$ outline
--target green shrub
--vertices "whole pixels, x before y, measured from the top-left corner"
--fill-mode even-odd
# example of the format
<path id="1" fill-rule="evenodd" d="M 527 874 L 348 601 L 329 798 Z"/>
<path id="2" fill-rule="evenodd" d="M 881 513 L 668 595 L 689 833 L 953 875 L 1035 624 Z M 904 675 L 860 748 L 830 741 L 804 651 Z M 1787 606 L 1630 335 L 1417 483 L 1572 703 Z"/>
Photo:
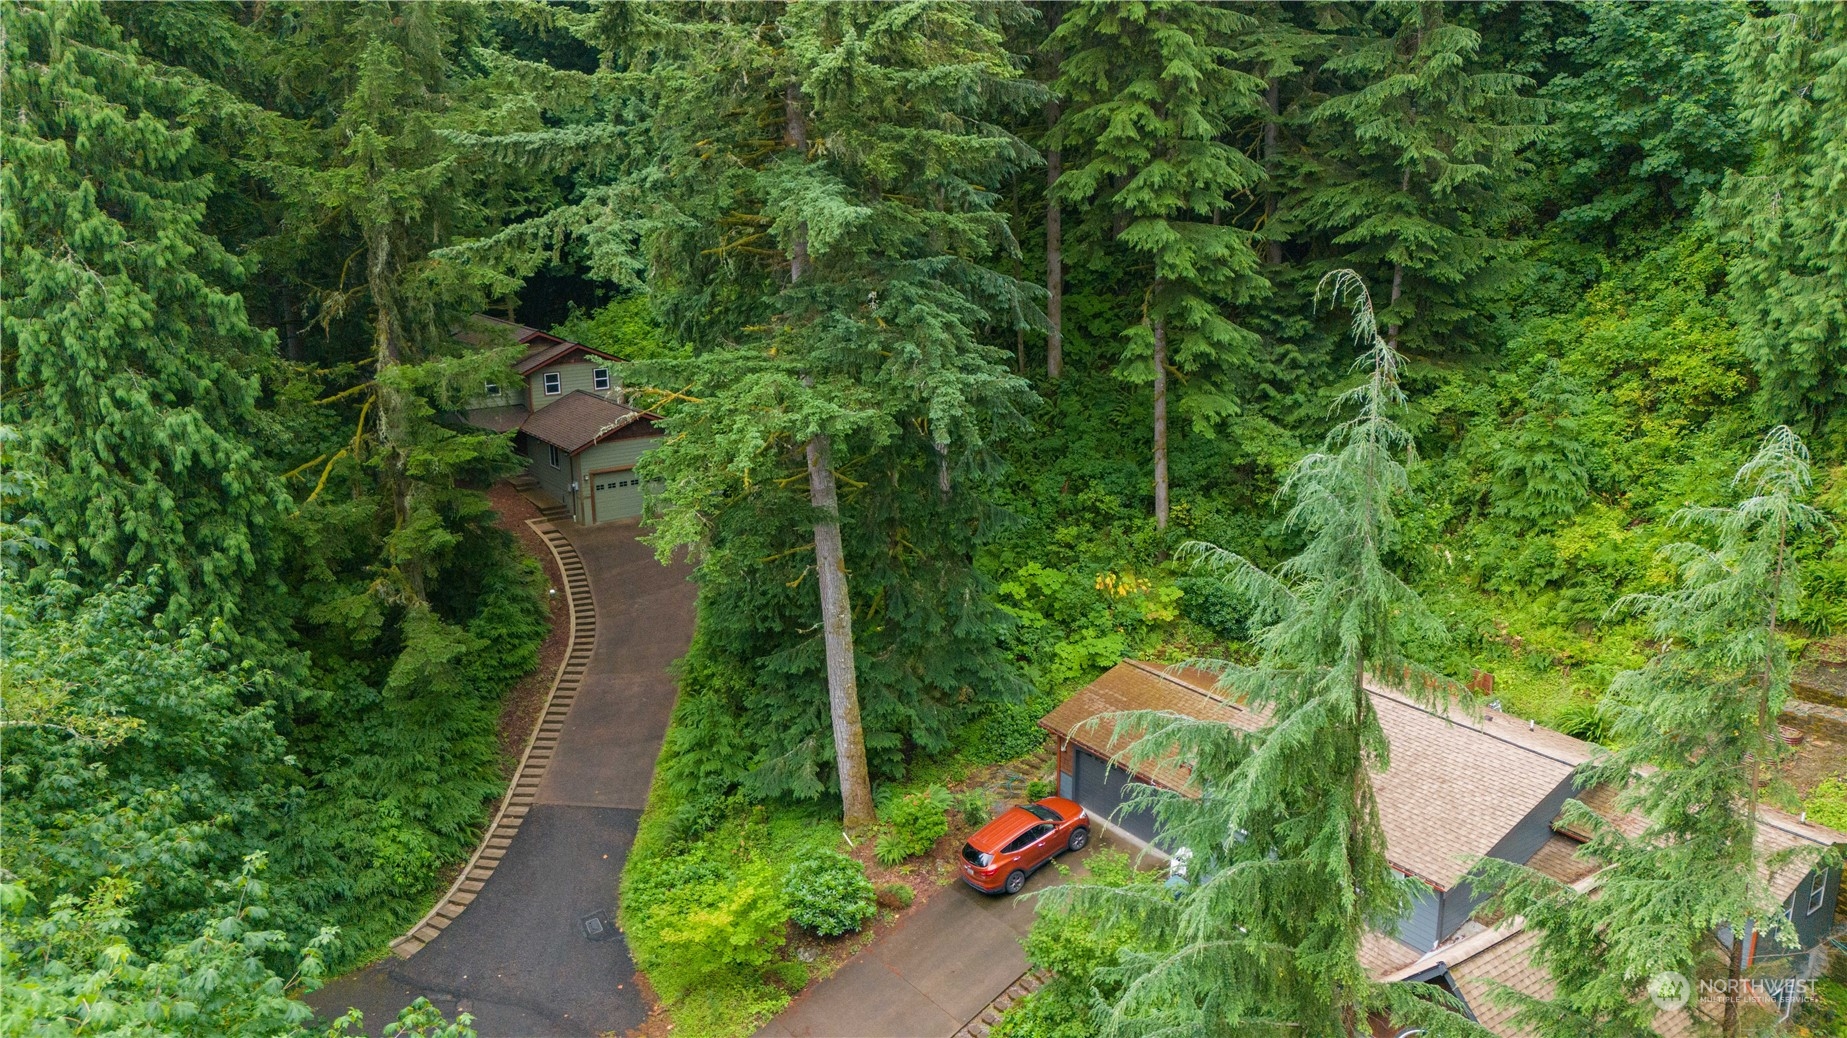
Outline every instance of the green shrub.
<path id="1" fill-rule="evenodd" d="M 1803 801 L 1808 821 L 1835 829 L 1847 828 L 1847 780 L 1837 776 L 1822 780 Z"/>
<path id="2" fill-rule="evenodd" d="M 772 964 L 765 973 L 780 986 L 792 994 L 800 991 L 808 984 L 811 974 L 809 966 L 805 963 L 798 960 L 780 960 Z"/>
<path id="3" fill-rule="evenodd" d="M 1050 796 L 1055 792 L 1056 786 L 1052 781 L 1043 779 L 1036 779 L 1029 782 L 1027 786 L 1027 798 L 1033 802 Z"/>
<path id="4" fill-rule="evenodd" d="M 900 864 L 910 856 L 910 841 L 902 839 L 891 833 L 879 835 L 875 845 L 874 855 L 879 864 L 886 867 L 892 867 Z"/>
<path id="5" fill-rule="evenodd" d="M 956 802 L 956 809 L 967 826 L 976 827 L 984 825 L 991 817 L 990 806 L 986 792 L 977 790 L 964 793 Z"/>
<path id="6" fill-rule="evenodd" d="M 962 744 L 968 757 L 978 763 L 987 764 L 999 763 L 1030 755 L 1044 744 L 1046 732 L 1038 726 L 1038 720 L 1046 712 L 1031 700 L 995 703 L 969 728 Z"/>
<path id="7" fill-rule="evenodd" d="M 940 787 L 932 787 L 928 790 L 899 797 L 888 803 L 882 813 L 890 830 L 879 837 L 874 853 L 882 865 L 894 865 L 906 858 L 927 853 L 939 838 L 947 834 L 948 828 L 946 813 L 950 805 L 949 793 Z"/>
<path id="8" fill-rule="evenodd" d="M 1608 740 L 1608 725 L 1606 717 L 1600 710 L 1597 702 L 1579 698 L 1573 698 L 1562 706 L 1553 717 L 1553 727 L 1563 733 L 1592 743 L 1603 744 Z"/>
<path id="9" fill-rule="evenodd" d="M 773 959 L 789 916 L 769 867 L 761 861 L 712 861 L 701 849 L 691 853 L 648 861 L 644 869 L 629 873 L 624 886 L 625 916 L 632 921 L 626 930 L 636 963 L 646 971 L 664 1000 L 673 1001 L 705 985 L 758 971 Z"/>
<path id="10" fill-rule="evenodd" d="M 801 861 L 790 868 L 784 882 L 783 893 L 792 921 L 822 936 L 833 937 L 858 930 L 865 920 L 876 914 L 874 886 L 866 877 L 863 865 L 851 857 L 829 850 Z"/>
<path id="11" fill-rule="evenodd" d="M 888 909 L 896 911 L 908 908 L 915 901 L 915 891 L 910 885 L 900 882 L 894 882 L 882 885 L 878 888 L 877 899 L 879 904 Z"/>

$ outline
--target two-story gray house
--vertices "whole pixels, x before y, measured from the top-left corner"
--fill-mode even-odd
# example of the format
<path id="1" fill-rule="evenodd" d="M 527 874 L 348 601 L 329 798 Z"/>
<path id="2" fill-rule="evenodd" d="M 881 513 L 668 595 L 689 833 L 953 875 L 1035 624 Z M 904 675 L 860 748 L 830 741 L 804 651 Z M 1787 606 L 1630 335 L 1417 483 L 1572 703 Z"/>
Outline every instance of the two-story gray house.
<path id="1" fill-rule="evenodd" d="M 659 441 L 658 415 L 628 406 L 621 380 L 622 358 L 535 329 L 479 314 L 456 337 L 479 348 L 518 344 L 526 349 L 512 366 L 520 382 L 503 385 L 491 382 L 461 411 L 461 419 L 476 427 L 515 434 L 515 449 L 528 459 L 528 473 L 546 496 L 558 502 L 574 521 L 586 525 L 639 517 L 642 510 L 642 480 L 634 474 L 637 460 Z"/>

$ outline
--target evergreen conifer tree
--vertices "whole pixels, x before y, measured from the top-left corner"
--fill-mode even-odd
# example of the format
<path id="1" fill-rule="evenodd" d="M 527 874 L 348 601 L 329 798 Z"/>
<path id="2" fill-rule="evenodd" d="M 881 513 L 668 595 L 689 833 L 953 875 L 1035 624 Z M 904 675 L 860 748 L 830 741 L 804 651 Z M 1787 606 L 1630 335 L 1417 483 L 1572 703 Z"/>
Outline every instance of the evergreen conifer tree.
<path id="1" fill-rule="evenodd" d="M 229 288 L 243 276 L 243 266 L 200 226 L 211 185 L 192 131 L 176 124 L 205 91 L 196 79 L 144 60 L 97 3 L 10 4 L 4 9 L 5 161 L 0 176 L 0 299 L 4 299 L 4 420 L 18 432 L 18 459 L 35 477 L 22 507 L 40 519 L 39 533 L 97 583 L 158 565 L 165 571 L 163 609 L 174 615 L 236 619 L 244 587 L 271 557 L 270 528 L 286 500 L 249 441 L 256 424 L 256 365 L 270 347 L 270 337 L 250 325 L 242 299 Z"/>
<path id="2" fill-rule="evenodd" d="M 1064 51 L 1056 88 L 1064 110 L 1047 146 L 1063 149 L 1066 166 L 1053 190 L 1054 201 L 1085 210 L 1092 265 L 1127 267 L 1139 287 L 1135 321 L 1122 331 L 1122 374 L 1153 389 L 1154 517 L 1165 528 L 1169 514 L 1168 425 L 1170 373 L 1192 380 L 1176 409 L 1200 429 L 1237 410 L 1232 380 L 1257 346 L 1256 336 L 1227 312 L 1266 293 L 1250 231 L 1235 222 L 1236 199 L 1262 180 L 1262 168 L 1226 140 L 1231 126 L 1262 117 L 1261 81 L 1239 67 L 1238 41 L 1255 23 L 1251 17 L 1225 5 L 1157 1 L 1130 5 L 1102 2 L 1074 4 L 1064 11 L 1048 45 Z"/>
<path id="3" fill-rule="evenodd" d="M 1154 808 L 1170 846 L 1190 848 L 1199 877 L 1178 900 L 1159 890 L 1128 892 L 1069 886 L 1046 895 L 1049 902 L 1088 902 L 1110 921 L 1133 920 L 1151 951 L 1126 952 L 1114 970 L 1124 993 L 1105 1021 L 1107 1034 L 1278 1035 L 1367 1035 L 1375 1014 L 1401 1027 L 1423 1026 L 1429 1035 L 1481 1033 L 1465 1018 L 1408 986 L 1375 984 L 1357 957 L 1361 938 L 1369 928 L 1390 933 L 1410 899 L 1412 881 L 1395 875 L 1388 863 L 1370 772 L 1390 767 L 1388 749 L 1366 683 L 1383 682 L 1422 699 L 1447 699 L 1449 684 L 1408 658 L 1408 643 L 1441 635 L 1440 625 L 1389 565 L 1401 542 L 1394 502 L 1406 492 L 1412 438 L 1392 417 L 1406 402 L 1399 381 L 1401 358 L 1378 333 L 1370 301 L 1357 276 L 1343 270 L 1332 275 L 1335 297 L 1352 304 L 1362 382 L 1342 397 L 1357 412 L 1330 433 L 1322 450 L 1300 459 L 1283 484 L 1289 525 L 1303 538 L 1302 550 L 1271 574 L 1216 546 L 1191 543 L 1185 552 L 1257 608 L 1256 663 L 1203 661 L 1227 697 L 1268 715 L 1263 729 L 1249 734 L 1228 725 L 1147 711 L 1118 715 L 1118 730 L 1135 740 L 1122 758 L 1132 767 L 1174 755 L 1191 763 L 1199 798 L 1143 786 L 1130 802 Z"/>
<path id="4" fill-rule="evenodd" d="M 1518 245 L 1500 236 L 1508 214 L 1504 188 L 1522 167 L 1517 152 L 1540 135 L 1540 104 L 1520 93 L 1532 84 L 1525 76 L 1480 69 L 1480 33 L 1447 20 L 1443 3 L 1420 0 L 1414 3 L 1376 5 L 1365 17 L 1356 36 L 1320 66 L 1337 84 L 1310 116 L 1321 131 L 1309 140 L 1321 167 L 1307 174 L 1295 210 L 1301 223 L 1326 235 L 1337 265 L 1350 266 L 1391 286 L 1379 314 L 1388 343 L 1396 350 L 1407 328 L 1418 348 L 1437 348 L 1443 336 L 1471 314 L 1470 300 L 1497 287 L 1498 261 L 1514 256 Z"/>
<path id="5" fill-rule="evenodd" d="M 1767 876 L 1785 869 L 1808 870 L 1815 858 L 1773 854 L 1758 841 L 1759 810 L 1782 783 L 1776 765 L 1788 754 L 1776 722 L 1789 691 L 1790 661 L 1782 629 L 1799 615 L 1798 540 L 1828 525 L 1824 516 L 1806 502 L 1811 483 L 1807 449 L 1787 427 L 1773 429 L 1733 482 L 1747 494 L 1731 507 L 1686 507 L 1675 518 L 1683 528 L 1708 532 L 1711 544 L 1676 543 L 1661 552 L 1679 576 L 1679 587 L 1661 594 L 1629 596 L 1617 608 L 1641 613 L 1662 649 L 1642 668 L 1621 673 L 1609 689 L 1616 750 L 1586 768 L 1584 781 L 1618 786 L 1617 806 L 1645 820 L 1633 836 L 1573 801 L 1567 811 L 1595 835 L 1581 854 L 1608 866 L 1595 893 L 1586 895 L 1521 866 L 1488 865 L 1486 875 L 1507 883 L 1497 903 L 1542 933 L 1535 959 L 1550 969 L 1558 990 L 1551 1000 L 1515 997 L 1522 1019 L 1544 1036 L 1649 1034 L 1656 1009 L 1643 993 L 1650 976 L 1669 969 L 1691 975 L 1714 933 L 1762 932 L 1780 913 L 1767 888 Z M 1738 984 L 1730 985 L 1720 1025 L 1727 1037 L 1740 1033 Z M 1733 983 L 1743 978 L 1745 940 L 1732 940 L 1723 970 Z"/>
<path id="6" fill-rule="evenodd" d="M 1746 19 L 1739 27 L 1730 57 L 1742 117 L 1759 143 L 1758 159 L 1746 171 L 1728 176 L 1719 213 L 1722 225 L 1739 247 L 1731 260 L 1729 279 L 1740 327 L 1740 345 L 1757 368 L 1761 390 L 1771 411 L 1790 420 L 1827 417 L 1847 401 L 1847 234 L 1847 192 L 1840 187 L 1847 176 L 1847 10 L 1835 4 L 1775 3 L 1768 17 Z"/>
<path id="7" fill-rule="evenodd" d="M 660 385 L 693 386 L 669 416 L 670 439 L 645 462 L 663 482 L 655 543 L 663 554 L 688 544 L 703 552 L 700 657 L 746 672 L 757 693 L 732 697 L 727 680 L 703 681 L 711 725 L 727 727 L 753 749 L 726 761 L 729 781 L 747 780 L 758 791 L 820 792 L 822 761 L 831 761 L 849 823 L 870 820 L 869 770 L 892 773 L 908 745 L 941 746 L 972 704 L 962 688 L 1005 691 L 1012 685 L 992 637 L 999 618 L 970 567 L 971 536 L 983 521 L 990 443 L 1028 404 L 1031 392 L 985 335 L 1037 321 L 1032 289 L 982 264 L 1017 249 L 991 187 L 1031 158 L 1024 144 L 991 121 L 997 98 L 1025 97 L 994 18 L 1018 16 L 1018 6 L 911 3 L 883 6 L 819 3 L 786 7 L 741 5 L 627 25 L 629 54 L 659 85 L 646 178 L 660 190 L 648 238 L 654 299 L 669 329 L 695 347 L 691 363 L 655 367 Z M 825 672 L 832 717 L 805 689 Z M 823 620 L 821 646 L 813 645 L 817 605 Z"/>

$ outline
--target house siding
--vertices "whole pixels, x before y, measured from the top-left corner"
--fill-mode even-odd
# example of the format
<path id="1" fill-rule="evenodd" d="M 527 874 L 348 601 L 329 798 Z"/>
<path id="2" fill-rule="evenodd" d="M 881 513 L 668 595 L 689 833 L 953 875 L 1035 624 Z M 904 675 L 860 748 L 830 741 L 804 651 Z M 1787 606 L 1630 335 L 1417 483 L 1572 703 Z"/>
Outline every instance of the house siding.
<path id="1" fill-rule="evenodd" d="M 610 393 L 614 393 L 620 386 L 619 376 L 614 362 L 600 360 L 594 363 L 586 362 L 559 363 L 535 370 L 527 378 L 529 408 L 535 412 L 577 390 L 596 393 L 594 382 L 594 370 L 599 367 L 610 368 Z M 544 376 L 548 373 L 559 373 L 562 391 L 556 395 L 547 395 L 544 390 Z"/>
<path id="2" fill-rule="evenodd" d="M 1421 951 L 1432 951 L 1440 941 L 1439 930 L 1441 924 L 1443 895 L 1432 888 L 1424 885 L 1420 892 L 1413 898 L 1411 908 L 1400 920 L 1397 935 L 1398 940 Z"/>
<path id="3" fill-rule="evenodd" d="M 592 474 L 613 469 L 632 467 L 644 453 L 660 441 L 660 436 L 636 436 L 610 439 L 585 449 L 577 457 L 579 488 L 576 515 L 580 522 L 589 522 L 592 517 L 592 499 L 594 495 Z"/>
<path id="4" fill-rule="evenodd" d="M 529 461 L 529 469 L 547 497 L 557 501 L 568 509 L 572 505 L 569 485 L 573 481 L 571 459 L 561 450 L 558 468 L 551 467 L 548 458 L 549 445 L 535 438 L 525 437 Z"/>
<path id="5" fill-rule="evenodd" d="M 1832 927 L 1839 890 L 1840 870 L 1836 868 L 1823 871 L 1811 871 L 1785 904 L 1789 909 L 1799 949 L 1808 949 L 1819 943 Z M 1821 906 L 1812 913 L 1808 912 L 1809 898 L 1816 884 L 1823 885 L 1825 892 Z M 1768 947 L 1760 948 L 1761 956 Z"/>

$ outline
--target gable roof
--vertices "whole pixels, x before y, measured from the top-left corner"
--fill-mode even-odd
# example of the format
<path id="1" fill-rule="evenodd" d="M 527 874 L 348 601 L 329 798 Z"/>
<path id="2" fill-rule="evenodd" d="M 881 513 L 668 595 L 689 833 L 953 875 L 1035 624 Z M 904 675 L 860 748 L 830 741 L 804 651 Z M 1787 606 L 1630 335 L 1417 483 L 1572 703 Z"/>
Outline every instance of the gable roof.
<path id="1" fill-rule="evenodd" d="M 1390 863 L 1441 890 L 1453 889 L 1477 858 L 1485 856 L 1516 826 L 1570 778 L 1576 763 L 1588 758 L 1588 751 L 1546 752 L 1548 742 L 1497 712 L 1485 711 L 1482 720 L 1458 719 L 1434 712 L 1392 692 L 1368 686 L 1391 751 L 1389 767 L 1373 776 Z M 1135 733 L 1117 733 L 1108 719 L 1084 726 L 1091 717 L 1123 710 L 1156 710 L 1229 723 L 1249 731 L 1265 724 L 1265 714 L 1227 701 L 1214 691 L 1212 674 L 1125 660 L 1043 718 L 1041 726 L 1105 756 L 1121 751 Z M 1185 791 L 1191 785 L 1190 768 L 1181 761 L 1165 761 L 1145 770 L 1144 780 Z"/>
<path id="2" fill-rule="evenodd" d="M 454 336 L 462 342 L 482 348 L 489 348 L 514 344 L 527 346 L 527 351 L 511 365 L 520 375 L 529 375 L 535 371 L 575 352 L 581 352 L 619 363 L 623 362 L 622 358 L 597 349 L 557 337 L 541 330 L 485 314 L 475 314 Z"/>
<path id="3" fill-rule="evenodd" d="M 635 427 L 634 435 L 653 435 L 652 425 L 661 416 L 633 408 L 585 390 L 576 390 L 527 417 L 520 427 L 522 432 L 574 455 L 597 443 Z"/>

